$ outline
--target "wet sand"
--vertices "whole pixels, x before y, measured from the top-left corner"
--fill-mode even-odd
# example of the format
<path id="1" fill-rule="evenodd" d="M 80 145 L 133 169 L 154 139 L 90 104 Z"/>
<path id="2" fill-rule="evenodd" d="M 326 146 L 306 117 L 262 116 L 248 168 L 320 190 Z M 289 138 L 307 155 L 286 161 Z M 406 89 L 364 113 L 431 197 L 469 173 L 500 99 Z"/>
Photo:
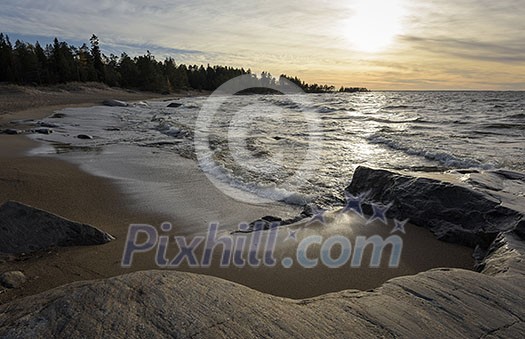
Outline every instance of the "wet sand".
<path id="1" fill-rule="evenodd" d="M 0 271 L 22 270 L 30 280 L 22 289 L 0 291 L 0 303 L 20 297 L 37 293 L 73 281 L 109 277 L 133 271 L 158 268 L 154 261 L 155 251 L 137 255 L 132 269 L 124 269 L 120 265 L 129 223 L 145 223 L 157 226 L 164 221 L 172 221 L 175 227 L 172 235 L 178 234 L 189 225 L 184 225 L 184 218 L 174 220 L 173 216 L 163 215 L 153 208 L 148 208 L 147 202 L 137 202 L 137 196 L 124 191 L 115 181 L 91 175 L 82 171 L 78 166 L 55 158 L 35 156 L 27 156 L 27 151 L 38 145 L 23 136 L 0 135 L 0 204 L 11 199 L 43 209 L 73 220 L 94 225 L 115 236 L 116 240 L 102 246 L 61 248 L 0 263 Z M 278 264 L 274 267 L 217 268 L 219 251 L 214 251 L 213 266 L 207 269 L 191 269 L 183 266 L 178 268 L 222 277 L 268 293 L 295 298 L 301 298 L 349 288 L 370 289 L 378 286 L 391 277 L 415 273 L 434 267 L 450 266 L 468 268 L 472 266 L 471 249 L 436 241 L 428 231 L 414 226 L 404 237 L 405 250 L 400 267 L 395 269 L 381 268 L 351 268 L 347 265 L 337 269 L 322 267 L 307 269 L 295 265 L 290 268 L 284 268 L 280 261 L 283 257 L 294 257 L 297 244 L 294 240 L 287 240 L 288 229 L 279 229 L 277 254 Z M 181 196 L 191 196 L 193 200 L 179 202 L 190 215 L 192 206 L 198 202 L 212 211 L 216 209 L 242 215 L 239 220 L 253 215 L 254 219 L 262 216 L 260 207 L 239 203 L 217 191 L 210 194 L 212 187 L 195 167 L 186 166 L 187 172 L 177 178 Z M 7 100 L 12 94 L 0 94 L 1 112 L 8 112 L 1 116 L 0 124 L 11 127 L 10 120 L 43 118 L 56 110 L 73 105 L 92 105 L 106 98 L 133 100 L 113 93 L 111 98 L 99 93 L 80 98 L 73 93 L 63 93 L 63 101 L 59 107 L 53 102 L 47 105 L 36 99 L 35 107 L 27 110 L 27 102 L 17 106 L 11 103 L 23 100 L 20 96 Z M 389 234 L 389 230 L 378 230 L 373 224 L 363 228 L 362 222 L 350 219 L 335 219 L 327 226 L 320 226 L 300 224 L 295 226 L 302 234 L 322 234 L 325 238 L 337 234 L 346 236 L 350 239 L 356 235 Z M 151 98 L 151 94 L 134 93 L 134 100 Z M 173 257 L 179 249 L 175 246 L 170 246 L 169 254 Z M 181 185 L 191 178 L 191 185 Z M 23 94 L 24 100 L 31 100 L 30 96 Z"/>

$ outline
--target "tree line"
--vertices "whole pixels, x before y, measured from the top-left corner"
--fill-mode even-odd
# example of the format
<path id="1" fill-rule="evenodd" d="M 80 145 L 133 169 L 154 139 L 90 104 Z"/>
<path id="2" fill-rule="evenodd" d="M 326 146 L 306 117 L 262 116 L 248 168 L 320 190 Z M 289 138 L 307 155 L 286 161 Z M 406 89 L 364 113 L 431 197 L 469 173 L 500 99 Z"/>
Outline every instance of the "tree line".
<path id="1" fill-rule="evenodd" d="M 297 85 L 304 91 L 308 93 L 320 93 L 335 92 L 336 90 L 335 86 L 331 85 L 320 85 L 315 83 L 311 84 L 306 83 L 297 77 L 288 76 L 283 73 L 280 77 L 285 79 Z M 369 92 L 368 88 L 360 87 L 347 87 L 341 86 L 338 91 L 339 92 L 351 93 L 358 92 Z"/>
<path id="2" fill-rule="evenodd" d="M 132 57 L 123 52 L 119 57 L 113 54 L 108 57 L 101 52 L 100 41 L 96 34 L 91 37 L 89 46 L 85 43 L 79 47 L 72 46 L 55 38 L 52 44 L 42 46 L 37 42 L 32 44 L 18 40 L 13 45 L 7 35 L 0 33 L 0 82 L 5 82 L 23 85 L 50 85 L 69 82 L 101 82 L 113 87 L 118 87 L 163 93 L 170 93 L 189 89 L 212 91 L 218 88 L 222 83 L 241 75 L 250 75 L 254 81 L 254 87 L 261 85 L 279 86 L 280 79 L 287 79 L 302 88 L 305 92 L 316 93 L 332 92 L 336 91 L 334 86 L 314 84 L 308 84 L 296 77 L 282 75 L 277 79 L 267 72 L 263 72 L 259 78 L 248 69 L 223 66 L 212 66 L 176 64 L 173 58 L 167 58 L 163 61 L 158 61 L 149 51 L 144 55 Z M 355 92 L 368 91 L 364 88 L 340 87 L 339 92 Z"/>

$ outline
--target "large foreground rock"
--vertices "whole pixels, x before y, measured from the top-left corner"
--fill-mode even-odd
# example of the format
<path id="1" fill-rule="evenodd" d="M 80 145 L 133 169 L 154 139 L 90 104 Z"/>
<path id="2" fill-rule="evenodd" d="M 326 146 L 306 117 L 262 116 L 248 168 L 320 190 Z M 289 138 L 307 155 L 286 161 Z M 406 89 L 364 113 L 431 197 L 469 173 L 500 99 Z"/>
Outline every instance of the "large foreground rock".
<path id="1" fill-rule="evenodd" d="M 349 290 L 305 300 L 294 300 L 270 296 L 237 284 L 213 277 L 180 272 L 156 271 L 139 272 L 100 281 L 75 283 L 0 306 L 0 338 L 63 338 L 80 337 L 145 338 L 162 337 L 185 338 L 236 338 L 269 337 L 283 338 L 372 337 L 399 337 L 412 338 L 435 337 L 509 337 L 520 338 L 525 330 L 525 308 L 522 303 L 525 297 L 523 248 L 513 249 L 514 255 L 502 260 L 498 265 L 507 265 L 507 270 L 492 275 L 457 269 L 437 269 L 411 276 L 393 279 L 371 292 Z"/>
<path id="2" fill-rule="evenodd" d="M 41 210 L 17 202 L 9 201 L 0 206 L 0 253 L 9 253 L 13 254 L 34 252 L 56 246 L 75 246 L 104 244 L 112 240 L 112 236 L 92 226 L 71 221 Z"/>
<path id="3" fill-rule="evenodd" d="M 525 231 L 525 175 L 508 171 L 490 171 L 464 170 L 442 174 L 429 174 L 425 177 L 358 166 L 346 191 L 354 195 L 365 194 L 365 200 L 381 202 L 385 204 L 392 204 L 387 215 L 400 219 L 409 218 L 412 223 L 431 229 L 439 239 L 469 246 L 487 248 L 499 233 L 514 230 L 524 237 Z"/>

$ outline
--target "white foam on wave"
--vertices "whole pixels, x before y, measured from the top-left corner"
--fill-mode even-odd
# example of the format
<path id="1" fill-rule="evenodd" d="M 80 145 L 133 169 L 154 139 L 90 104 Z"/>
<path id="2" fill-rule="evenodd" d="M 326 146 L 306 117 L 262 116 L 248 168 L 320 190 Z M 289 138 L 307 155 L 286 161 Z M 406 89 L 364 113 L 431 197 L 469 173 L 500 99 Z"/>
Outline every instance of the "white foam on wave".
<path id="1" fill-rule="evenodd" d="M 478 103 L 470 103 L 469 93 L 459 104 L 450 103 L 449 95 L 428 93 L 408 94 L 379 94 L 362 96 L 335 95 L 281 96 L 239 96 L 229 99 L 206 131 L 209 144 L 217 156 L 201 167 L 221 190 L 233 190 L 231 195 L 243 200 L 249 196 L 254 200 L 281 201 L 299 206 L 313 199 L 309 194 L 321 197 L 337 196 L 337 187 L 342 187 L 350 176 L 354 165 L 366 164 L 374 167 L 448 169 L 471 167 L 490 169 L 494 166 L 485 162 L 516 169 L 523 169 L 523 136 L 521 122 L 524 115 L 520 107 L 500 113 L 492 113 L 493 104 L 483 104 L 483 94 L 475 94 Z M 195 121 L 206 98 L 182 98 L 183 107 L 168 110 L 166 101 L 149 101 L 144 105 L 121 107 L 100 106 L 64 110 L 61 118 L 48 118 L 35 123 L 35 127 L 40 123 L 49 124 L 54 132 L 49 135 L 33 134 L 31 138 L 47 141 L 47 145 L 34 149 L 31 154 L 53 154 L 57 152 L 56 144 L 71 145 L 69 152 L 90 151 L 102 152 L 110 145 L 137 145 L 137 152 L 158 152 L 154 148 L 195 160 L 194 143 Z M 282 172 L 258 172 L 261 168 L 256 166 L 248 172 L 231 163 L 228 134 L 234 126 L 229 123 L 237 110 L 244 108 L 264 113 L 283 108 L 278 120 L 262 117 L 252 126 L 241 125 L 241 131 L 248 130 L 246 138 L 246 156 L 256 157 L 256 165 L 267 166 L 275 154 L 282 154 L 287 163 Z M 288 182 L 284 185 L 268 185 L 274 177 L 282 179 L 294 169 L 297 162 L 302 161 L 301 152 L 309 147 L 310 137 L 324 146 L 322 161 L 324 168 L 310 176 L 307 182 Z M 306 129 L 309 115 L 318 117 L 316 130 Z M 86 140 L 78 138 L 79 133 L 90 135 L 94 139 Z M 419 106 L 426 107 L 424 112 L 419 110 Z M 240 136 L 233 133 L 234 140 Z"/>
<path id="2" fill-rule="evenodd" d="M 366 139 L 373 144 L 381 144 L 387 146 L 392 149 L 404 152 L 405 154 L 423 157 L 429 160 L 436 161 L 447 167 L 458 168 L 470 168 L 493 169 L 495 165 L 489 164 L 485 164 L 475 159 L 461 158 L 449 153 L 445 152 L 434 151 L 423 149 L 412 148 L 394 140 L 383 137 L 383 136 L 374 135 Z"/>
<path id="3" fill-rule="evenodd" d="M 230 169 L 218 164 L 209 157 L 202 157 L 199 162 L 200 167 L 216 185 L 220 189 L 228 193 L 235 193 L 229 195 L 238 199 L 254 203 L 265 203 L 277 201 L 284 202 L 288 204 L 301 206 L 313 201 L 314 197 L 306 195 L 279 187 L 274 183 L 269 184 L 257 182 L 246 182 L 234 175 Z M 239 190 L 248 193 L 239 195 Z"/>

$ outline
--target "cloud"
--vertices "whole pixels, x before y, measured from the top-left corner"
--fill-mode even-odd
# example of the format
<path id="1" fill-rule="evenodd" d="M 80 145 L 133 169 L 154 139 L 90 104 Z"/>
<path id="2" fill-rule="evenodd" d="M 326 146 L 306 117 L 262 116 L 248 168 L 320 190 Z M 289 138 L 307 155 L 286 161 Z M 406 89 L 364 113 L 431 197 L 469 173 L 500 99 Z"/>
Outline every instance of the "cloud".
<path id="1" fill-rule="evenodd" d="M 521 40 L 517 41 L 500 41 L 497 43 L 491 43 L 472 40 L 463 40 L 452 38 L 426 38 L 415 36 L 405 36 L 401 38 L 406 42 L 409 43 L 417 49 L 428 51 L 446 56 L 454 56 L 466 59 L 504 63 L 521 63 L 525 62 L 525 41 Z"/>
<path id="2" fill-rule="evenodd" d="M 87 41 L 93 32 L 98 34 L 105 52 L 118 54 L 123 51 L 131 55 L 144 54 L 147 49 L 160 58 L 171 55 L 179 62 L 194 63 L 228 64 L 258 71 L 268 70 L 275 74 L 284 73 L 301 75 L 308 81 L 330 80 L 337 85 L 352 85 L 354 81 L 391 87 L 417 87 L 418 78 L 422 87 L 447 85 L 451 88 L 470 79 L 476 87 L 489 71 L 494 75 L 494 86 L 501 87 L 510 72 L 509 86 L 520 86 L 514 76 L 525 76 L 522 64 L 525 53 L 525 45 L 522 37 L 525 30 L 525 7 L 520 0 L 465 0 L 419 1 L 397 0 L 404 8 L 403 35 L 398 37 L 389 49 L 373 54 L 362 53 L 353 49 L 347 38 L 344 23 L 355 14 L 361 0 L 335 1 L 317 0 L 215 1 L 149 0 L 93 0 L 88 2 L 76 0 L 4 0 L 0 6 L 1 29 L 22 36 L 58 37 L 69 42 Z M 367 26 L 350 33 L 367 35 Z"/>

